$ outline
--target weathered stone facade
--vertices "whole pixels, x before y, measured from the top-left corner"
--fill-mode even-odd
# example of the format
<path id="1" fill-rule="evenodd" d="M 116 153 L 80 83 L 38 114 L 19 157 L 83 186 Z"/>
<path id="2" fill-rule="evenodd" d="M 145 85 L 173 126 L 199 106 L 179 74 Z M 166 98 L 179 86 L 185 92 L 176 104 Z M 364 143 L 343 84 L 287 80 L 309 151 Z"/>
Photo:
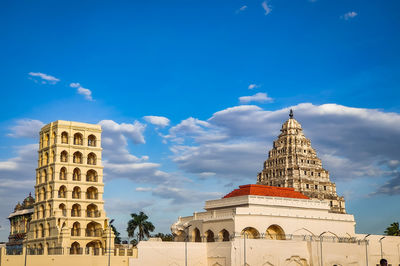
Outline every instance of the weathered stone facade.
<path id="1" fill-rule="evenodd" d="M 291 110 L 289 119 L 282 125 L 281 133 L 273 143 L 273 147 L 268 154 L 268 158 L 264 163 L 264 167 L 261 173 L 258 174 L 257 183 L 271 186 L 286 187 L 291 187 L 309 197 L 322 200 L 329 202 L 332 212 L 342 213 L 346 213 L 345 208 L 345 203 L 344 198 L 337 195 L 335 183 L 330 181 L 329 172 L 322 167 L 321 161 L 317 156 L 315 149 L 312 148 L 310 140 L 305 137 L 300 123 L 293 118 L 293 113 Z"/>

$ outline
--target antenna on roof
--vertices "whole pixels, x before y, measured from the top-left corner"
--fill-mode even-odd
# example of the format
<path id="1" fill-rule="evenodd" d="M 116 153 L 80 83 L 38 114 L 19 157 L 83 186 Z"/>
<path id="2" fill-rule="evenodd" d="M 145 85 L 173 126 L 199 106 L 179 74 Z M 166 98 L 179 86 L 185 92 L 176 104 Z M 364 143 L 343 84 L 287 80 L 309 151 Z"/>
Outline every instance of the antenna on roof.
<path id="1" fill-rule="evenodd" d="M 292 118 L 293 118 L 293 111 L 294 110 L 290 109 L 289 117 Z"/>

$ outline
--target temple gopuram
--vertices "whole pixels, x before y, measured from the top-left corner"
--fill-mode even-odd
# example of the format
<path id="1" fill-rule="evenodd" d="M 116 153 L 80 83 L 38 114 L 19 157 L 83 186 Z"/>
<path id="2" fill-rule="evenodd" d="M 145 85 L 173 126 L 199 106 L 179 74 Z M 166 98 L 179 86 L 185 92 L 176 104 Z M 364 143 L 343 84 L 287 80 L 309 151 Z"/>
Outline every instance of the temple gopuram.
<path id="1" fill-rule="evenodd" d="M 345 206 L 345 201 L 343 197 L 337 195 L 335 183 L 331 182 L 329 172 L 322 167 L 321 159 L 318 158 L 315 150 L 311 145 L 311 141 L 305 137 L 300 123 L 293 118 L 293 111 L 290 110 L 289 118 L 282 126 L 281 133 L 273 143 L 273 147 L 268 153 L 268 158 L 264 163 L 263 171 L 257 175 L 257 184 L 262 184 L 272 186 L 293 188 L 297 191 L 313 199 L 318 199 L 328 202 L 332 212 L 341 213 L 346 213 Z"/>
<path id="2" fill-rule="evenodd" d="M 23 241 L 29 229 L 29 225 L 32 218 L 32 215 L 34 211 L 34 206 L 35 200 L 30 193 L 28 197 L 25 198 L 21 204 L 18 202 L 14 209 L 14 212 L 9 215 L 8 218 L 10 222 L 10 234 L 8 238 L 10 240 L 6 244 L 7 249 L 9 253 L 17 254 L 22 252 L 22 247 Z"/>

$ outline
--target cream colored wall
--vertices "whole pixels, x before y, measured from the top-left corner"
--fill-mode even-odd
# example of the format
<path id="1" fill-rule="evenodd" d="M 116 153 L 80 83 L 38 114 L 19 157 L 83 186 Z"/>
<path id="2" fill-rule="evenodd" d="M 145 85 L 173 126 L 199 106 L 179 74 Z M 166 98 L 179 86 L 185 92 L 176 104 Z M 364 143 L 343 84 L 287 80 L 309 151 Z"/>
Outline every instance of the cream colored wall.
<path id="1" fill-rule="evenodd" d="M 108 256 L 106 255 L 97 256 L 91 255 L 28 255 L 26 259 L 26 266 L 69 266 L 74 265 L 78 266 L 82 265 L 87 266 L 99 266 L 108 265 Z M 1 248 L 0 265 L 3 266 L 20 266 L 24 265 L 25 259 L 25 255 L 5 255 L 5 248 Z M 137 256 L 137 249 L 133 249 L 133 256 L 126 256 L 126 249 L 123 256 L 115 255 L 111 254 L 110 259 L 111 265 L 116 266 L 129 266 L 129 260 L 133 258 L 136 260 Z"/>
<path id="2" fill-rule="evenodd" d="M 250 266 L 268 265 L 277 266 L 296 265 L 320 265 L 321 255 L 321 243 L 317 241 L 274 240 L 237 238 L 230 242 L 199 243 L 187 242 L 188 266 L 242 266 L 244 262 L 245 250 L 246 245 L 246 261 Z M 139 243 L 137 252 L 132 256 L 111 256 L 111 266 L 185 266 L 185 242 L 169 242 L 143 241 Z M 372 235 L 367 238 L 369 242 L 367 249 L 364 243 L 340 243 L 323 240 L 322 245 L 322 253 L 323 265 L 357 265 L 362 266 L 366 265 L 366 254 L 368 254 L 368 261 L 370 266 L 379 264 L 380 256 L 380 246 L 379 239 L 383 236 L 377 235 Z M 59 266 L 82 265 L 88 265 L 97 266 L 106 265 L 108 256 L 70 255 L 28 255 L 28 266 L 55 265 Z M 396 265 L 400 264 L 400 255 L 399 251 L 400 237 L 391 237 L 387 236 L 382 240 L 383 248 L 383 257 L 387 259 L 389 264 Z M 23 265 L 24 255 L 5 255 L 5 248 L 1 249 L 0 266 L 18 266 Z M 365 235 L 357 235 L 357 239 L 363 239 Z"/>

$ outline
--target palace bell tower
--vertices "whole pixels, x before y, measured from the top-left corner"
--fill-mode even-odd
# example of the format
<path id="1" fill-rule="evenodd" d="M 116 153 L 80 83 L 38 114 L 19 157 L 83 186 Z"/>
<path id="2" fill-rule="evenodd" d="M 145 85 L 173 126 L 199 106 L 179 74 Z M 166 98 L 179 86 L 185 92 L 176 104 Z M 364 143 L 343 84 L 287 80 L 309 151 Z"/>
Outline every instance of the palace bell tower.
<path id="1" fill-rule="evenodd" d="M 27 247 L 50 251 L 54 248 L 70 248 L 70 253 L 80 254 L 85 248 L 95 250 L 108 246 L 110 242 L 113 247 L 113 237 L 104 208 L 103 194 L 104 190 L 101 139 L 101 126 L 90 124 L 58 120 L 43 127 L 40 132 L 40 140 L 38 154 L 38 167 L 36 171 L 36 178 L 34 211 L 27 238 L 25 242 Z"/>
<path id="2" fill-rule="evenodd" d="M 286 187 L 291 187 L 309 197 L 326 201 L 329 203 L 332 212 L 341 213 L 346 213 L 345 208 L 345 202 L 343 197 L 337 195 L 336 190 L 336 185 L 330 181 L 329 172 L 322 167 L 321 161 L 317 156 L 315 149 L 312 148 L 310 140 L 305 137 L 300 123 L 293 118 L 293 111 L 290 110 L 289 118 L 282 126 L 281 133 L 273 143 L 273 147 L 268 153 L 268 159 L 264 162 L 264 166 L 262 172 L 258 174 L 257 183 L 271 186 Z"/>

